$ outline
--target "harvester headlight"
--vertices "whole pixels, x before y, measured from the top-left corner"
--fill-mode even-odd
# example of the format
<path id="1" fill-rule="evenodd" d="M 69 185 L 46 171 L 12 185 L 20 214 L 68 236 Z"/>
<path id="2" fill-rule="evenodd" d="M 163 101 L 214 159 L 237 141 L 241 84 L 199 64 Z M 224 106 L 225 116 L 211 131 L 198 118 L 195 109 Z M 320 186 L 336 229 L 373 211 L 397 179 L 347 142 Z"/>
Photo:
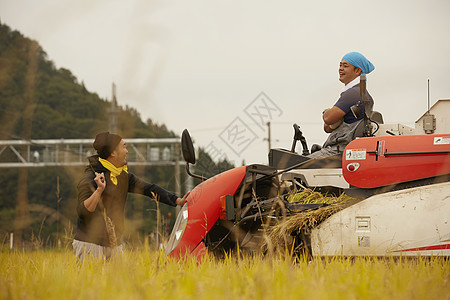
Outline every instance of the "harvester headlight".
<path id="1" fill-rule="evenodd" d="M 166 250 L 166 254 L 169 255 L 177 246 L 181 239 L 186 227 L 188 219 L 188 206 L 187 202 L 186 202 L 180 211 L 175 222 L 173 229 L 165 248 Z"/>

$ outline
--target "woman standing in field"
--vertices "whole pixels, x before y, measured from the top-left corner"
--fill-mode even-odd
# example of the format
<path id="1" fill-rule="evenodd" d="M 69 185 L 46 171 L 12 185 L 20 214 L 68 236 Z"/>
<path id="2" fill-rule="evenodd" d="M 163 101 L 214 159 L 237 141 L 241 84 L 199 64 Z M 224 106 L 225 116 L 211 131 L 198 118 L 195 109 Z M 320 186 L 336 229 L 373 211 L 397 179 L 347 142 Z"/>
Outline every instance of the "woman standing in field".
<path id="1" fill-rule="evenodd" d="M 123 255 L 122 234 L 124 230 L 125 208 L 128 192 L 136 193 L 156 198 L 161 202 L 171 206 L 183 205 L 188 194 L 181 198 L 154 184 L 147 183 L 128 171 L 126 158 L 128 153 L 126 144 L 119 135 L 103 132 L 96 135 L 93 145 L 98 154 L 88 158 L 89 165 L 85 170 L 78 185 L 78 204 L 77 209 L 78 217 L 76 234 L 73 242 L 73 246 L 76 257 L 82 261 L 87 255 L 95 257 L 103 257 L 109 260 L 113 255 Z"/>

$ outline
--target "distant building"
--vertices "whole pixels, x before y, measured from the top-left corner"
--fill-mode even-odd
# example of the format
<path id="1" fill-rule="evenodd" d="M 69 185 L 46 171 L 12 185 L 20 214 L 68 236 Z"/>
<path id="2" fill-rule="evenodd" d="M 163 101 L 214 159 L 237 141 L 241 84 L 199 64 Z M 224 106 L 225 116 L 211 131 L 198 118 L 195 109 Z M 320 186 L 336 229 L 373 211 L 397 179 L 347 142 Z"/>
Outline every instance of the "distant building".
<path id="1" fill-rule="evenodd" d="M 445 99 L 443 100 L 439 100 L 431 107 L 429 111 L 425 112 L 415 123 L 415 134 L 419 134 L 432 133 L 437 134 L 446 133 L 450 133 L 450 99 Z"/>

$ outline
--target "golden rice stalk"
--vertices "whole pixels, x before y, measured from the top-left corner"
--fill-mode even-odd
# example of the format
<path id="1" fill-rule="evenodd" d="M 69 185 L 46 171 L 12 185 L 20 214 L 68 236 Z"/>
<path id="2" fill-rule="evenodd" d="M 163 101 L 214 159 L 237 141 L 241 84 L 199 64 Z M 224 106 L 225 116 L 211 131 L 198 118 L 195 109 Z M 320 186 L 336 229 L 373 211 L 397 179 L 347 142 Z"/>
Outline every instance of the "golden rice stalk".
<path id="1" fill-rule="evenodd" d="M 106 229 L 110 246 L 111 248 L 115 248 L 117 245 L 117 237 L 115 233 L 115 228 L 113 223 L 111 219 L 107 216 L 106 211 L 106 209 L 103 210 L 103 215 L 106 227 Z"/>
<path id="2" fill-rule="evenodd" d="M 343 194 L 338 197 L 330 196 L 325 196 L 309 189 L 305 189 L 300 192 L 292 194 L 288 198 L 288 202 L 295 202 L 299 201 L 303 203 L 327 203 L 328 205 L 315 210 L 309 210 L 296 213 L 281 220 L 276 224 L 267 228 L 266 232 L 267 236 L 263 239 L 262 250 L 265 252 L 269 251 L 271 253 L 283 253 L 288 252 L 293 248 L 294 240 L 290 233 L 303 231 L 304 230 L 308 231 L 318 225 L 332 215 L 337 212 L 348 206 L 349 202 L 352 198 Z"/>

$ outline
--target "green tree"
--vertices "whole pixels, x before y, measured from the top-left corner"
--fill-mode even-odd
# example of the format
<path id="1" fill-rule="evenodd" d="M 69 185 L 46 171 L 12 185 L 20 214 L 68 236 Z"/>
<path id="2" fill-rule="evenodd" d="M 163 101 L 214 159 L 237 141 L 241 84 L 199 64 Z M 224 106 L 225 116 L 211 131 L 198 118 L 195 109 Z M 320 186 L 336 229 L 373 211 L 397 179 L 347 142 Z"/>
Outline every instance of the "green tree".
<path id="1" fill-rule="evenodd" d="M 97 132 L 108 130 L 108 109 L 111 103 L 101 98 L 95 93 L 89 92 L 68 69 L 57 68 L 37 42 L 30 40 L 17 31 L 12 30 L 6 25 L 0 23 L 0 124 L 0 139 L 50 139 L 93 138 Z M 32 168 L 24 169 L 0 170 L 0 237 L 4 237 L 7 233 L 18 229 L 19 223 L 24 242 L 30 241 L 32 236 L 39 235 L 44 244 L 54 244 L 56 235 L 57 178 L 59 178 L 60 196 L 62 200 L 60 209 L 62 226 L 66 229 L 76 222 L 77 191 L 76 187 L 83 168 Z M 128 138 L 155 138 L 178 137 L 163 124 L 156 124 L 151 118 L 144 122 L 135 108 L 118 106 L 118 116 L 117 133 Z M 136 195 L 131 195 L 127 209 L 128 222 L 135 238 L 153 231 L 155 226 L 155 201 Z M 175 182 L 172 168 L 156 167 L 148 167 L 131 170 L 149 182 L 155 183 L 171 191 L 175 191 Z M 198 161 L 205 166 L 205 176 L 211 176 L 233 166 L 227 162 L 214 163 L 202 149 Z M 162 216 L 167 219 L 170 212 L 172 224 L 175 216 L 173 208 L 161 205 Z M 12 153 L 5 151 L 1 155 L 2 161 L 12 161 L 17 160 Z M 183 171 L 182 182 L 187 178 Z"/>

